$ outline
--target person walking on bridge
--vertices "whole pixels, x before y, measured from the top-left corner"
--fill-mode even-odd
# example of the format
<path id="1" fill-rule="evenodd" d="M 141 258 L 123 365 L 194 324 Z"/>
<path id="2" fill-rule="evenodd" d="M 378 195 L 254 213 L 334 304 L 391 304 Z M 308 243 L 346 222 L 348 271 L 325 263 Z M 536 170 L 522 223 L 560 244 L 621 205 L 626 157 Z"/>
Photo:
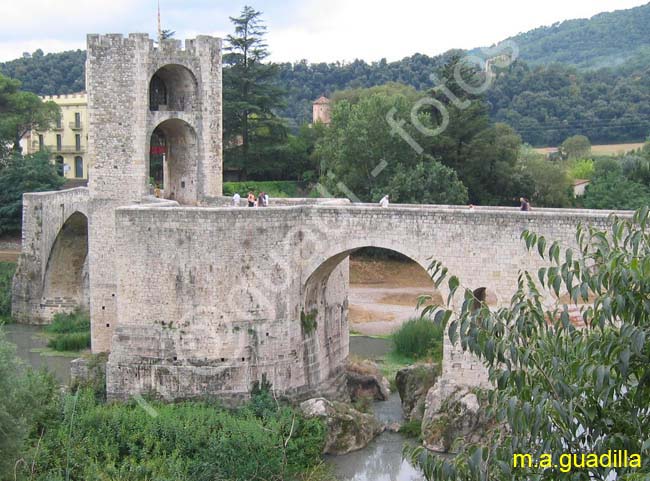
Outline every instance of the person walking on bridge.
<path id="1" fill-rule="evenodd" d="M 522 197 L 520 199 L 521 206 L 520 204 L 520 210 L 523 211 L 530 211 L 530 204 L 528 200 L 526 198 Z"/>
<path id="2" fill-rule="evenodd" d="M 385 195 L 380 201 L 379 203 L 382 208 L 384 208 L 388 207 L 389 203 L 389 195 Z"/>
<path id="3" fill-rule="evenodd" d="M 255 200 L 256 202 L 255 196 L 252 191 L 249 191 L 248 195 L 247 196 L 248 207 L 255 207 Z"/>

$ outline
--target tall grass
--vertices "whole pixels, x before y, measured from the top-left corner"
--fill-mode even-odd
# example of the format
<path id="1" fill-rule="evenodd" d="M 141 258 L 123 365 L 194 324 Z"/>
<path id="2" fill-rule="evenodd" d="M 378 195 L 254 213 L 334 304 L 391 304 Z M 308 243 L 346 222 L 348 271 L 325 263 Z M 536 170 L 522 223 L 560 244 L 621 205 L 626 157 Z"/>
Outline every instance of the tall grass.
<path id="1" fill-rule="evenodd" d="M 432 320 L 425 318 L 413 318 L 404 323 L 400 328 L 393 333 L 392 339 L 395 352 L 401 355 L 418 359 L 426 357 L 430 357 L 433 362 L 442 362 L 444 327 L 439 325 L 434 324 Z"/>
<path id="2" fill-rule="evenodd" d="M 91 344 L 90 327 L 90 319 L 88 313 L 78 310 L 72 313 L 59 313 L 54 316 L 52 324 L 46 326 L 45 331 L 52 335 L 48 343 L 49 348 L 59 351 L 77 351 L 89 348 Z"/>

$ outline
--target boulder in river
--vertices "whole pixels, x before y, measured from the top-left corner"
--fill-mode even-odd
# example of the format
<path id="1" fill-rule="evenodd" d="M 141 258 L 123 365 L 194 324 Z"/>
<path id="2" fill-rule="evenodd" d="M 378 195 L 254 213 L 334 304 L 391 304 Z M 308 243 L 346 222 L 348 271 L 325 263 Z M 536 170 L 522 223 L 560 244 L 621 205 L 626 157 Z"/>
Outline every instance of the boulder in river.
<path id="1" fill-rule="evenodd" d="M 495 425 L 487 415 L 484 403 L 479 402 L 476 390 L 466 387 L 455 387 L 451 393 L 443 389 L 442 383 L 438 382 L 435 386 L 430 389 L 426 397 L 425 411 L 422 421 L 422 433 L 423 443 L 426 448 L 433 451 L 446 453 L 455 451 L 454 447 L 458 442 L 469 443 L 476 443 L 484 440 L 487 433 Z"/>
<path id="2" fill-rule="evenodd" d="M 385 429 L 372 415 L 359 412 L 348 404 L 335 401 L 329 401 L 323 398 L 312 398 L 300 404 L 300 411 L 307 417 L 318 417 L 325 420 L 327 427 L 327 434 L 323 454 L 345 454 L 366 447 L 371 440 Z"/>
<path id="3" fill-rule="evenodd" d="M 401 400 L 404 417 L 408 420 L 421 420 L 424 414 L 425 402 L 428 392 L 435 383 L 440 373 L 440 368 L 438 364 L 431 363 L 427 364 L 422 363 L 405 367 L 397 372 L 395 380 L 398 392 Z"/>
<path id="4" fill-rule="evenodd" d="M 366 360 L 349 359 L 346 366 L 347 382 L 347 386 L 352 402 L 356 401 L 361 398 L 370 398 L 376 400 L 383 401 L 387 400 L 390 394 L 389 382 L 380 372 L 378 367 L 373 361 Z"/>

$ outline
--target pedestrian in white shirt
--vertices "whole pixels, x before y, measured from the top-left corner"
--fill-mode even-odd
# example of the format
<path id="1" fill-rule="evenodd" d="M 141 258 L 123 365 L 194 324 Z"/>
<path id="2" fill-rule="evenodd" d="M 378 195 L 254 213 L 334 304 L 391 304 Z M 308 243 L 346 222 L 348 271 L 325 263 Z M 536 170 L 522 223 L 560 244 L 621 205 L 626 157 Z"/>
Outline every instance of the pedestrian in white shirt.
<path id="1" fill-rule="evenodd" d="M 379 203 L 381 207 L 385 208 L 388 207 L 389 203 L 389 195 L 385 195 L 380 201 Z"/>
<path id="2" fill-rule="evenodd" d="M 241 198 L 239 193 L 235 193 L 232 198 L 232 205 L 235 207 L 239 207 Z"/>

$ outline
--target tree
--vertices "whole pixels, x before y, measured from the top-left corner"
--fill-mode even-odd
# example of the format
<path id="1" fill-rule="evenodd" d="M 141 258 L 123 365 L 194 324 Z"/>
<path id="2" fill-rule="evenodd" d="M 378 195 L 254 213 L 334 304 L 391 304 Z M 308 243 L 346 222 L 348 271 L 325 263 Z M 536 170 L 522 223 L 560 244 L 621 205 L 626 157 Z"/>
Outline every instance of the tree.
<path id="1" fill-rule="evenodd" d="M 18 90 L 18 85 L 12 81 L 8 81 L 0 76 L 0 108 L 2 108 L 2 117 L 0 117 L 0 141 L 13 144 L 13 152 L 21 152 L 20 141 L 30 130 L 48 130 L 60 115 L 60 109 L 55 102 L 44 102 L 35 94 Z"/>
<path id="2" fill-rule="evenodd" d="M 326 128 L 323 137 L 318 141 L 316 152 L 322 163 L 321 167 L 322 173 L 321 182 L 331 194 L 367 201 L 378 201 L 384 194 L 392 178 L 400 172 L 414 168 L 418 164 L 432 159 L 425 154 L 417 152 L 395 132 L 386 117 L 392 115 L 394 119 L 409 118 L 413 100 L 411 96 L 402 92 L 386 93 L 361 94 L 357 103 L 353 104 L 346 100 L 342 100 L 333 104 L 331 124 Z M 425 143 L 428 139 L 420 135 L 410 123 L 402 126 L 409 135 Z M 428 115 L 422 113 L 421 120 L 425 125 L 431 125 Z M 423 192 L 418 192 L 413 194 L 420 197 Z"/>
<path id="3" fill-rule="evenodd" d="M 514 180 L 515 168 L 521 142 L 521 138 L 512 128 L 505 124 L 496 124 L 483 130 L 475 135 L 466 147 L 466 154 L 464 160 L 458 169 L 460 177 L 467 186 L 470 193 L 470 202 L 484 204 L 508 204 L 521 195 Z"/>
<path id="4" fill-rule="evenodd" d="M 618 173 L 610 173 L 597 177 L 586 187 L 583 200 L 585 208 L 596 209 L 636 209 L 650 204 L 650 189 L 641 183 L 631 180 Z"/>
<path id="5" fill-rule="evenodd" d="M 64 180 L 58 174 L 55 167 L 49 160 L 48 154 L 43 152 L 23 157 L 19 155 L 14 155 L 5 167 L 0 170 L 0 234 L 20 232 L 22 217 L 22 195 L 26 192 L 37 192 L 55 190 L 63 184 Z"/>
<path id="6" fill-rule="evenodd" d="M 459 179 L 455 171 L 434 160 L 425 160 L 410 168 L 398 167 L 383 190 L 376 191 L 372 197 L 377 198 L 383 193 L 389 193 L 391 202 L 415 204 L 467 204 L 468 199 L 467 188 Z"/>
<path id="7" fill-rule="evenodd" d="M 566 207 L 570 205 L 570 199 L 569 194 L 571 187 L 571 183 L 564 165 L 557 162 L 550 161 L 540 154 L 529 148 L 522 148 L 518 159 L 517 168 L 522 176 L 526 176 L 530 180 L 529 187 L 522 190 L 521 195 L 531 200 L 534 205 L 542 207 Z"/>
<path id="8" fill-rule="evenodd" d="M 224 95 L 224 138 L 230 147 L 225 150 L 225 163 L 245 169 L 253 162 L 265 164 L 267 160 L 264 154 L 277 152 L 278 144 L 286 141 L 287 132 L 283 121 L 275 115 L 274 110 L 282 105 L 283 92 L 275 83 L 277 68 L 275 64 L 263 63 L 269 54 L 264 38 L 266 31 L 261 19 L 261 13 L 246 5 L 239 16 L 229 18 L 235 26 L 235 35 L 227 35 L 224 59 L 225 68 L 223 73 Z"/>
<path id="9" fill-rule="evenodd" d="M 606 232 L 582 225 L 577 231 L 577 250 L 565 248 L 531 232 L 521 234 L 528 249 L 541 255 L 549 263 L 535 274 L 521 273 L 509 307 L 493 310 L 483 303 L 478 306 L 470 288 L 465 290 L 463 303 L 458 318 L 452 319 L 452 312 L 442 309 L 433 317 L 440 322 L 447 320 L 450 339 L 480 358 L 489 370 L 489 376 L 495 387 L 488 395 L 488 412 L 496 419 L 495 428 L 487 433 L 487 443 L 464 443 L 457 457 L 448 460 L 428 455 L 420 448 L 408 451 L 411 459 L 419 464 L 428 480 L 453 481 L 595 480 L 618 479 L 636 480 L 647 479 L 650 465 L 640 460 L 650 455 L 649 431 L 650 419 L 650 313 L 650 229 L 649 207 L 645 206 L 630 219 L 613 218 Z M 586 464 L 567 472 L 557 468 L 566 466 L 566 455 L 600 455 L 618 449 L 639 456 L 636 466 L 617 467 Z M 566 292 L 571 304 L 582 304 L 581 315 L 575 324 L 571 322 L 567 306 L 563 304 L 549 310 L 544 307 L 544 298 L 552 291 L 557 297 Z M 514 453 L 530 454 L 534 463 L 548 458 L 548 464 L 534 464 L 527 468 L 513 468 Z M 460 281 L 452 275 L 448 281 L 452 297 L 458 292 Z M 446 273 L 437 262 L 434 281 L 443 283 Z"/>
<path id="10" fill-rule="evenodd" d="M 587 137 L 583 135 L 574 135 L 574 136 L 567 138 L 561 145 L 559 149 L 562 155 L 569 160 L 574 160 L 584 158 L 589 156 L 591 152 L 591 143 Z"/>

